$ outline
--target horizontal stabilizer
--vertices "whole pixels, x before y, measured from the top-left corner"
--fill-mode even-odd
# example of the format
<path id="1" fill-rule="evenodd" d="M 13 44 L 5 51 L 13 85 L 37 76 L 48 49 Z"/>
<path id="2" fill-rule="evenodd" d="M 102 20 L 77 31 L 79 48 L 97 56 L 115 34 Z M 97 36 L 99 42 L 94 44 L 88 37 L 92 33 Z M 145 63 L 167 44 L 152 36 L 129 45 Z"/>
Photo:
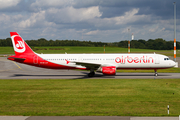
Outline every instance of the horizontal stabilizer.
<path id="1" fill-rule="evenodd" d="M 9 60 L 25 60 L 27 58 L 23 58 L 13 57 L 8 57 Z"/>

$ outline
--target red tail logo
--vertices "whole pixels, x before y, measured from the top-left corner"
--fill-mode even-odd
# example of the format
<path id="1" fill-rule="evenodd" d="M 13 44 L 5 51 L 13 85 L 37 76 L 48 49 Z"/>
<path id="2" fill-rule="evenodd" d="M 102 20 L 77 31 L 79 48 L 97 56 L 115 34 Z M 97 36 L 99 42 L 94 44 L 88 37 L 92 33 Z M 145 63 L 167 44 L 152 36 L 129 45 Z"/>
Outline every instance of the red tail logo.
<path id="1" fill-rule="evenodd" d="M 17 35 L 12 35 L 14 36 L 11 36 L 13 42 L 14 50 L 19 53 L 23 53 L 25 51 L 25 47 L 24 40 L 23 41 L 21 37 Z"/>
<path id="2" fill-rule="evenodd" d="M 24 46 L 23 42 L 18 39 L 19 40 L 15 40 L 15 45 L 17 49 L 23 49 L 24 47 Z M 18 36 L 14 38 L 15 39 L 17 39 Z"/>
<path id="3" fill-rule="evenodd" d="M 11 37 L 13 45 L 14 50 L 16 55 L 29 54 L 33 54 L 34 55 L 35 54 L 32 49 L 28 46 L 21 36 L 16 32 L 10 32 Z"/>

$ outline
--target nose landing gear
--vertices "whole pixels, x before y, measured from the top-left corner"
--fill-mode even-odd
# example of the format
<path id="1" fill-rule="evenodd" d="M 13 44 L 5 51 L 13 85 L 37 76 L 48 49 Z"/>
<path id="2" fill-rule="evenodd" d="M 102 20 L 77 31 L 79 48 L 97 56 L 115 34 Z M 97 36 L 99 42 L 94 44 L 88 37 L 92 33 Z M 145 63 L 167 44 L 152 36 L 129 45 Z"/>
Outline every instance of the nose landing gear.
<path id="1" fill-rule="evenodd" d="M 155 73 L 154 76 L 157 77 L 158 76 L 157 69 L 154 69 Z"/>

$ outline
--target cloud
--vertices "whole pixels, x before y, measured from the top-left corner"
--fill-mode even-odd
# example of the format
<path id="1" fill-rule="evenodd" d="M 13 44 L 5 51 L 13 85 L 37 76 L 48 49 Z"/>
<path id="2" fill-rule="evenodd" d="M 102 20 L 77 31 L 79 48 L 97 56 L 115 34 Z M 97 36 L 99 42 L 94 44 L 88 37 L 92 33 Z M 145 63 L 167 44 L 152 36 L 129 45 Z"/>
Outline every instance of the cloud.
<path id="1" fill-rule="evenodd" d="M 127 27 L 128 26 L 137 26 L 143 24 L 141 23 L 145 21 L 151 23 L 151 15 L 138 15 L 139 9 L 140 8 L 134 8 L 134 9 L 127 11 L 122 15 L 120 16 L 108 18 L 97 18 L 90 21 L 87 21 L 90 23 L 94 25 L 94 29 L 97 28 L 95 29 L 104 30 L 114 30 Z"/>
<path id="2" fill-rule="evenodd" d="M 3 27 L 3 30 L 11 27 L 15 27 L 18 25 L 14 26 L 13 25 L 15 24 L 23 18 L 24 17 L 20 14 L 16 15 L 9 15 L 2 13 L 1 15 L 0 13 L 1 18 L 0 16 L 0 22 L 1 30 Z"/>
<path id="3" fill-rule="evenodd" d="M 97 6 L 92 6 L 94 7 L 84 8 L 76 9 L 72 7 L 68 7 L 60 9 L 54 8 L 48 9 L 46 15 L 47 20 L 51 22 L 55 22 L 57 24 L 70 23 L 74 23 L 81 22 L 93 19 L 97 17 L 99 17 L 103 14 L 101 12 L 100 14 L 99 7 Z"/>
<path id="4" fill-rule="evenodd" d="M 110 18 L 111 19 L 114 21 L 115 21 L 116 25 L 124 24 L 128 24 L 128 23 L 137 21 L 143 19 L 145 19 L 143 18 L 148 16 L 142 15 L 135 15 L 138 13 L 139 9 L 137 8 L 134 9 L 130 11 L 125 12 L 125 15 L 116 17 L 112 18 L 114 19 Z"/>
<path id="5" fill-rule="evenodd" d="M 41 37 L 48 39 L 77 39 L 81 40 L 82 36 L 84 40 L 101 41 L 111 41 L 109 42 L 124 40 L 131 38 L 129 34 L 128 29 L 130 28 L 134 34 L 136 39 L 154 39 L 160 37 L 167 40 L 173 39 L 173 2 L 168 0 L 159 1 L 155 0 L 146 1 L 140 0 L 86 0 L 0 0 L 0 24 L 2 29 L 0 32 L 0 36 L 5 38 L 9 36 L 9 31 L 17 31 L 28 39 L 37 39 Z M 179 18 L 177 13 L 177 40 L 180 40 L 178 39 L 180 28 L 180 22 Z M 177 12 L 178 14 L 180 10 L 177 6 Z M 179 6 L 180 2 L 176 4 Z"/>
<path id="6" fill-rule="evenodd" d="M 0 9 L 3 9 L 15 6 L 22 0 L 0 0 Z"/>
<path id="7" fill-rule="evenodd" d="M 41 23 L 43 23 L 44 20 L 45 22 L 45 11 L 41 11 L 37 13 L 32 13 L 30 17 L 24 20 L 23 20 L 19 23 L 19 27 L 23 28 L 32 27 L 36 25 L 36 27 L 43 25 L 45 25 Z"/>
<path id="8" fill-rule="evenodd" d="M 99 30 L 94 30 L 96 31 L 90 31 L 84 34 L 89 35 L 95 35 L 99 33 Z"/>
<path id="9" fill-rule="evenodd" d="M 10 18 L 11 17 L 5 14 L 1 14 L 0 20 L 0 24 L 1 23 L 9 22 Z"/>
<path id="10" fill-rule="evenodd" d="M 72 5 L 73 1 L 74 0 L 36 0 L 35 2 L 30 5 L 33 7 L 60 7 Z"/>

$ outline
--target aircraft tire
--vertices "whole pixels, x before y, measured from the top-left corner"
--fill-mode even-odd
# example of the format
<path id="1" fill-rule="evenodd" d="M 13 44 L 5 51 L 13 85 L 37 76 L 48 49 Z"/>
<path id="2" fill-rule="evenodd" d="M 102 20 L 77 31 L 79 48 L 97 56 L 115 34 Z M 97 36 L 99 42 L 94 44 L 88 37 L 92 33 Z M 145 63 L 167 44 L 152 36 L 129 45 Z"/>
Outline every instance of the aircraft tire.
<path id="1" fill-rule="evenodd" d="M 92 77 L 96 74 L 94 72 L 90 72 L 88 75 L 88 77 Z"/>

